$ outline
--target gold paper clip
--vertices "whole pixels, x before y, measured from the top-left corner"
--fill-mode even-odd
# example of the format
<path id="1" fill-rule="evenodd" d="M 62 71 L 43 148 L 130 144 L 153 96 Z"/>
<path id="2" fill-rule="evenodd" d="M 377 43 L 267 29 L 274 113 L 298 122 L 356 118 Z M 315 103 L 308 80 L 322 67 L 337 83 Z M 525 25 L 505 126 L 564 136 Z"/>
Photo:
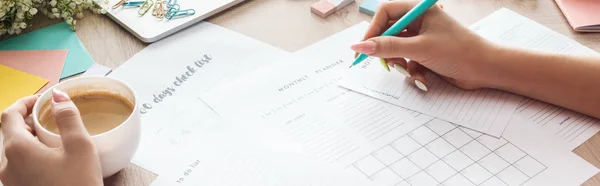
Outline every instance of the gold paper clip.
<path id="1" fill-rule="evenodd" d="M 164 18 L 165 13 L 166 11 L 164 6 L 164 2 L 161 0 L 159 0 L 155 3 L 152 15 L 160 19 Z"/>
<path id="2" fill-rule="evenodd" d="M 152 8 L 154 2 L 151 0 L 146 0 L 140 7 L 139 11 L 138 9 L 138 14 L 141 16 L 145 15 L 150 9 L 151 8 Z"/>
<path id="3" fill-rule="evenodd" d="M 114 5 L 113 4 L 112 9 L 114 9 L 118 8 L 126 2 L 128 0 L 122 0 L 120 1 Z"/>

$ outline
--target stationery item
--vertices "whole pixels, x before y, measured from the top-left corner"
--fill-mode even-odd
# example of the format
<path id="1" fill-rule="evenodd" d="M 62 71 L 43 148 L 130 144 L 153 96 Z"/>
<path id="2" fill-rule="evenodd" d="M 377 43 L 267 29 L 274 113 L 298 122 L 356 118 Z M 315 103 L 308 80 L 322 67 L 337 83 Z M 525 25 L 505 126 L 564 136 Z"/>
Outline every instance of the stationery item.
<path id="1" fill-rule="evenodd" d="M 501 9 L 472 25 L 471 29 L 475 30 L 478 34 L 496 43 L 507 46 L 552 53 L 556 53 L 577 55 L 600 56 L 600 54 L 589 48 L 540 24 L 507 9 Z M 569 143 L 570 147 L 569 150 L 573 150 L 595 134 L 600 130 L 600 120 L 589 116 L 556 106 L 539 101 L 527 98 L 523 98 L 516 111 L 516 115 L 531 120 L 533 124 L 562 139 Z"/>
<path id="2" fill-rule="evenodd" d="M 145 15 L 152 7 L 154 3 L 152 0 L 146 0 L 140 7 L 139 11 L 138 9 L 138 14 L 141 16 Z M 159 1 L 161 0 L 156 0 Z"/>
<path id="3" fill-rule="evenodd" d="M 430 91 L 426 92 L 405 81 L 405 77 L 395 73 L 381 73 L 374 65 L 365 64 L 359 68 L 351 69 L 338 85 L 405 108 L 417 111 L 475 130 L 494 136 L 500 137 L 517 107 L 521 98 L 513 94 L 491 89 L 465 90 L 455 87 L 431 72 L 425 76 Z"/>
<path id="4" fill-rule="evenodd" d="M 41 88 L 48 83 L 48 80 L 15 69 L 2 65 L 0 65 L 0 83 L 0 87 L 2 87 L 2 91 L 0 91 L 0 110 L 4 111 L 7 108 L 20 98 L 31 95 L 35 93 Z"/>
<path id="5" fill-rule="evenodd" d="M 168 20 L 162 18 L 167 15 L 166 12 L 170 6 L 164 6 L 164 14 L 158 13 L 159 16 L 140 16 L 138 8 L 117 8 L 121 5 L 116 5 L 124 0 L 107 0 L 108 4 L 101 2 L 97 4 L 108 10 L 107 15 L 130 33 L 143 42 L 150 43 L 157 41 L 197 23 L 213 15 L 225 10 L 246 0 L 185 0 L 161 2 L 169 5 L 178 4 L 183 9 L 190 9 L 194 10 L 193 15 L 189 10 L 185 16 L 173 16 L 172 18 L 178 17 L 175 19 Z M 96 0 L 100 2 L 104 0 Z M 110 8 L 116 6 L 114 9 Z M 157 4 L 158 0 L 154 3 Z"/>
<path id="6" fill-rule="evenodd" d="M 169 10 L 166 12 L 165 17 L 166 18 L 169 20 L 170 20 L 173 18 L 179 17 L 183 17 L 190 16 L 195 14 L 195 10 L 193 9 L 180 10 L 180 6 L 177 4 L 170 6 Z"/>
<path id="7" fill-rule="evenodd" d="M 196 141 L 197 133 L 207 126 L 224 124 L 213 111 L 198 100 L 198 95 L 209 90 L 215 85 L 242 75 L 270 62 L 266 59 L 274 59 L 287 55 L 285 51 L 263 43 L 210 23 L 203 22 L 174 36 L 148 46 L 112 72 L 108 76 L 122 80 L 134 88 L 138 94 L 140 111 L 142 115 L 142 137 L 138 151 L 134 157 L 132 162 L 143 168 L 160 175 L 165 172 L 180 171 L 165 168 L 170 161 L 163 160 L 173 160 L 178 150 L 186 147 L 189 142 Z"/>
<path id="8" fill-rule="evenodd" d="M 162 19 L 163 18 L 165 13 L 166 13 L 166 8 L 163 2 L 164 1 L 158 0 L 155 4 L 154 6 L 152 15 L 158 18 L 158 19 Z"/>
<path id="9" fill-rule="evenodd" d="M 600 16 L 597 16 L 598 12 L 600 12 L 600 3 L 596 0 L 554 0 L 560 9 L 563 13 L 569 23 L 574 30 L 580 32 L 600 32 Z"/>
<path id="10" fill-rule="evenodd" d="M 94 75 L 105 76 L 112 72 L 112 71 L 113 70 L 108 67 L 98 64 L 99 63 L 94 63 L 86 72 L 81 75 L 83 76 Z"/>
<path id="11" fill-rule="evenodd" d="M 60 77 L 61 79 L 75 75 L 85 71 L 94 63 L 94 61 L 82 44 L 77 36 L 66 22 L 62 22 L 53 25 L 11 38 L 0 42 L 0 50 L 67 50 L 69 51 Z"/>
<path id="12" fill-rule="evenodd" d="M 422 185 L 475 186 L 498 185 L 549 186 L 580 185 L 600 171 L 575 154 L 565 150 L 567 145 L 562 141 L 527 124 L 528 121 L 518 119 L 512 120 L 502 138 L 496 138 L 436 119 L 404 135 L 399 135 L 397 139 L 371 154 L 362 158 L 351 166 L 370 179 L 392 185 Z"/>
<path id="13" fill-rule="evenodd" d="M 364 0 L 359 7 L 359 11 L 368 15 L 373 16 L 374 16 L 376 11 L 377 11 L 379 5 L 383 2 L 387 1 L 389 0 Z"/>
<path id="14" fill-rule="evenodd" d="M 406 112 L 382 102 L 335 86 L 336 82 L 352 59 L 339 58 L 352 53 L 349 49 L 341 47 L 349 45 L 351 40 L 365 32 L 368 24 L 364 22 L 299 51 L 294 55 L 302 61 L 302 65 L 287 65 L 271 65 L 228 84 L 213 88 L 210 92 L 201 96 L 202 101 L 207 103 L 222 117 L 232 121 L 243 121 L 244 126 L 251 127 L 268 126 L 280 129 L 281 133 L 301 146 L 306 153 L 362 175 L 378 185 L 579 185 L 598 172 L 596 168 L 566 149 L 566 143 L 527 124 L 522 120 L 512 120 L 503 137 L 496 138 L 425 115 L 412 111 L 417 122 L 397 123 L 393 121 L 407 116 L 398 113 Z M 236 91 L 243 90 L 244 94 L 229 93 L 225 90 Z M 375 62 L 371 57 L 364 64 Z M 321 52 L 326 49 L 330 52 L 325 55 Z M 349 164 L 341 164 L 341 160 Z"/>
<path id="15" fill-rule="evenodd" d="M 176 153 L 168 160 L 173 163 L 163 168 L 173 170 L 160 175 L 151 185 L 156 186 L 164 186 L 181 185 L 186 186 L 209 185 L 234 185 L 257 186 L 274 186 L 287 185 L 294 186 L 317 185 L 339 185 L 368 186 L 370 181 L 356 173 L 341 169 L 301 153 L 289 149 L 273 146 L 273 141 L 287 140 L 273 136 L 272 132 L 261 127 L 245 125 L 235 126 L 226 125 L 214 125 L 198 132 L 196 140 L 180 153 Z"/>
<path id="16" fill-rule="evenodd" d="M 50 81 L 44 86 L 37 92 L 42 92 L 59 82 L 60 77 L 68 52 L 67 50 L 7 50 L 5 51 L 0 51 L 0 65 L 4 65 L 8 67 L 41 77 Z"/>
<path id="17" fill-rule="evenodd" d="M 140 101 L 136 95 L 136 91 L 122 81 L 113 78 L 96 76 L 96 77 L 87 76 L 89 77 L 79 77 L 62 82 L 56 85 L 55 88 L 65 92 L 72 98 L 82 117 L 85 127 L 90 134 L 98 155 L 101 166 L 103 178 L 107 178 L 128 166 L 138 147 L 142 125 L 140 119 L 140 107 L 135 107 L 140 105 Z M 52 99 L 53 89 L 43 93 L 36 102 L 33 108 L 32 114 L 35 133 L 40 142 L 51 148 L 57 148 L 62 146 L 61 137 L 57 134 L 54 126 L 52 122 L 54 120 L 50 115 L 50 106 Z M 81 96 L 86 97 L 85 100 L 81 100 Z"/>
<path id="18" fill-rule="evenodd" d="M 311 12 L 323 18 L 328 16 L 339 10 L 355 1 L 353 0 L 321 0 L 316 3 L 312 5 L 311 6 Z"/>
<path id="19" fill-rule="evenodd" d="M 423 0 L 419 3 L 409 11 L 401 18 L 382 34 L 382 36 L 395 36 L 397 35 L 405 29 L 415 20 L 424 13 L 431 7 L 437 3 L 437 0 Z M 350 67 L 354 66 L 360 63 L 367 58 L 368 58 L 368 54 L 360 54 L 355 60 Z"/>

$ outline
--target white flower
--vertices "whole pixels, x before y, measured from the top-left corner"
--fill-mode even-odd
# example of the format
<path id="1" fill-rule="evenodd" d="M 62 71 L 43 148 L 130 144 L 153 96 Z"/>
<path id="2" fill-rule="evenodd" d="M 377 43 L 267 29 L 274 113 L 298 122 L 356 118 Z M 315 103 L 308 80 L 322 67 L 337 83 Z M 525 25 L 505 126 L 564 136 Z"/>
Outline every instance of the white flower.
<path id="1" fill-rule="evenodd" d="M 51 2 L 50 0 L 50 5 L 53 7 L 55 7 L 57 3 L 57 1 L 56 0 L 52 0 Z"/>
<path id="2" fill-rule="evenodd" d="M 39 11 L 35 8 L 31 8 L 29 11 L 30 15 L 34 15 Z"/>
<path id="3" fill-rule="evenodd" d="M 8 34 L 12 34 L 10 35 L 14 34 L 14 30 L 11 28 L 12 29 L 8 29 Z"/>
<path id="4" fill-rule="evenodd" d="M 24 29 L 28 26 L 27 25 L 25 22 L 21 22 L 20 25 L 21 28 Z"/>
<path id="5" fill-rule="evenodd" d="M 63 12 L 61 16 L 63 18 L 67 18 L 69 16 L 68 12 Z"/>
<path id="6" fill-rule="evenodd" d="M 21 26 L 17 23 L 15 21 L 12 25 L 12 29 L 16 29 L 20 27 Z"/>
<path id="7" fill-rule="evenodd" d="M 107 13 L 106 9 L 103 8 L 99 11 L 103 14 L 106 14 Z"/>
<path id="8" fill-rule="evenodd" d="M 60 16 L 60 14 L 58 13 L 54 13 L 52 14 L 55 18 L 59 18 Z"/>
<path id="9" fill-rule="evenodd" d="M 15 32 L 17 35 L 21 33 L 22 30 L 20 28 L 16 28 L 18 29 L 15 29 Z"/>
<path id="10" fill-rule="evenodd" d="M 17 15 L 16 13 L 17 18 L 22 18 L 20 19 L 24 18 L 24 13 L 22 12 L 17 12 Z"/>
<path id="11" fill-rule="evenodd" d="M 72 2 L 69 0 L 64 0 L 65 4 L 66 3 Z"/>
<path id="12" fill-rule="evenodd" d="M 29 9 L 29 7 L 27 6 L 22 6 L 22 10 L 24 11 L 28 11 Z"/>
<path id="13" fill-rule="evenodd" d="M 52 12 L 55 13 L 59 12 L 58 11 L 58 9 L 56 8 L 52 8 Z M 57 17 L 58 17 L 58 16 L 57 15 Z"/>
<path id="14" fill-rule="evenodd" d="M 6 12 L 2 12 L 0 9 L 0 18 L 5 16 L 6 14 Z"/>
<path id="15" fill-rule="evenodd" d="M 75 9 L 76 7 L 76 3 L 75 2 L 71 2 L 69 5 L 70 8 Z"/>

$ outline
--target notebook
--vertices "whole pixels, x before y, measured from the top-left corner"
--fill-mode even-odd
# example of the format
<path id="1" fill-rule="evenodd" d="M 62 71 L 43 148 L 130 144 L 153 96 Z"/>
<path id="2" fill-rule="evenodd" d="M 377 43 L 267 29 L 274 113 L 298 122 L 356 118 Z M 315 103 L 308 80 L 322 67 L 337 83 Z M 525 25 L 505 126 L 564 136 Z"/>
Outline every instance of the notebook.
<path id="1" fill-rule="evenodd" d="M 231 7 L 244 1 L 245 0 L 178 0 L 162 1 L 179 5 L 182 11 L 187 10 L 195 12 L 193 15 L 174 18 L 170 20 L 165 18 L 161 19 L 152 16 L 152 12 L 153 8 L 148 11 L 145 15 L 140 16 L 138 7 L 123 7 L 113 8 L 111 7 L 122 0 L 105 0 L 109 4 L 105 4 L 102 0 L 95 0 L 108 11 L 107 15 L 116 22 L 131 33 L 140 40 L 146 43 L 151 43 L 159 40 L 177 32 L 203 20 L 213 15 L 223 11 Z"/>
<path id="2" fill-rule="evenodd" d="M 600 32 L 600 0 L 555 0 L 558 6 L 561 10 L 569 23 L 574 30 L 580 32 Z"/>

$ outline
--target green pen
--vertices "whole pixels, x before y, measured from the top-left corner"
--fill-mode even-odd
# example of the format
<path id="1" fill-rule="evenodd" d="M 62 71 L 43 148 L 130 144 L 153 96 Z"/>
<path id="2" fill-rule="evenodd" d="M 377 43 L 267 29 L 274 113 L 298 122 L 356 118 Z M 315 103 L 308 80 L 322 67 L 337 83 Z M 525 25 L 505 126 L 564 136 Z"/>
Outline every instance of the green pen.
<path id="1" fill-rule="evenodd" d="M 415 20 L 420 16 L 425 13 L 428 9 L 437 3 L 438 0 L 423 0 L 412 9 L 408 12 L 400 19 L 381 35 L 382 36 L 395 36 L 402 32 L 404 30 Z M 361 53 L 355 60 L 351 66 L 350 67 L 354 66 L 360 63 L 369 57 L 367 54 L 363 54 Z"/>

